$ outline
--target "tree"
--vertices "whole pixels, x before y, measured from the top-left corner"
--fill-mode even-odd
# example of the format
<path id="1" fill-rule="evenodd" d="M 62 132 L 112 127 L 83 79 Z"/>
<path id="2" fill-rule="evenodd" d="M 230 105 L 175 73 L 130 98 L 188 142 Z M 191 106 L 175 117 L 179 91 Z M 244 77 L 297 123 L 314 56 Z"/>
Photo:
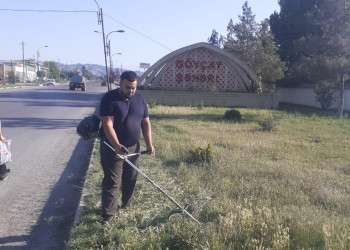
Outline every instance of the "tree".
<path id="1" fill-rule="evenodd" d="M 315 85 L 315 90 L 314 90 L 316 95 L 315 97 L 315 101 L 319 102 L 323 110 L 330 108 L 332 104 L 334 101 L 334 92 L 333 85 L 325 81 L 323 81 L 319 84 Z"/>
<path id="2" fill-rule="evenodd" d="M 14 72 L 13 71 L 9 71 L 11 72 L 8 72 L 8 80 L 10 84 L 15 84 L 17 79 Z"/>
<path id="3" fill-rule="evenodd" d="M 59 71 L 57 65 L 57 63 L 53 61 L 47 61 L 42 64 L 46 67 L 49 68 L 49 72 L 48 77 L 52 79 L 56 79 L 56 81 L 59 77 Z"/>
<path id="4" fill-rule="evenodd" d="M 60 72 L 60 78 L 63 79 L 67 79 L 68 77 L 68 75 L 66 71 L 62 70 Z"/>
<path id="5" fill-rule="evenodd" d="M 227 35 L 227 41 L 224 48 L 240 56 L 242 60 L 247 62 L 250 58 L 254 58 L 255 56 L 257 41 L 256 33 L 258 32 L 258 26 L 255 20 L 255 14 L 254 16 L 251 9 L 248 5 L 247 0 L 242 7 L 243 11 L 243 15 L 241 17 L 239 14 L 240 23 L 234 24 L 231 18 L 227 27 L 228 34 Z"/>
<path id="6" fill-rule="evenodd" d="M 344 84 L 346 79 L 349 79 L 350 59 L 350 9 L 349 11 L 350 0 L 282 0 L 279 2 L 281 9 L 280 13 L 274 13 L 270 18 L 271 28 L 280 46 L 279 52 L 282 59 L 286 62 L 288 67 L 287 80 L 301 80 L 319 84 L 326 82 L 333 83 L 333 87 L 338 88 L 338 110 L 337 117 L 341 117 L 343 112 L 344 102 Z"/>
<path id="7" fill-rule="evenodd" d="M 82 68 L 82 75 L 88 79 L 90 79 L 94 76 L 93 75 L 91 72 L 87 70 L 85 65 L 83 65 Z"/>
<path id="8" fill-rule="evenodd" d="M 37 72 L 37 77 L 42 78 L 42 77 L 46 77 L 46 72 L 42 70 L 38 71 Z"/>
<path id="9" fill-rule="evenodd" d="M 295 45 L 295 41 L 308 34 L 311 32 L 317 33 L 315 27 L 311 21 L 307 18 L 307 13 L 313 9 L 318 0 L 279 0 L 280 10 L 279 14 L 275 11 L 270 17 L 270 24 L 272 32 L 279 45 L 279 53 L 283 61 L 288 62 L 289 66 L 298 60 L 299 54 L 296 50 Z"/>
<path id="10" fill-rule="evenodd" d="M 280 9 L 280 13 L 274 12 L 270 17 L 270 22 L 271 30 L 279 47 L 278 53 L 280 56 L 282 61 L 286 63 L 287 69 L 285 76 L 278 84 L 282 85 L 291 86 L 296 85 L 307 80 L 302 73 L 298 72 L 296 68 L 298 64 L 298 61 L 301 55 L 299 50 L 297 48 L 295 42 L 307 34 L 319 32 L 315 26 L 313 21 L 308 18 L 308 14 L 314 7 L 319 0 L 279 0 Z"/>
<path id="11" fill-rule="evenodd" d="M 270 88 L 275 81 L 283 77 L 283 72 L 285 69 L 285 65 L 281 61 L 277 52 L 277 47 L 274 42 L 274 37 L 270 29 L 268 20 L 265 20 L 259 24 L 255 20 L 255 16 L 252 11 L 248 4 L 247 0 L 242 7 L 243 15 L 239 17 L 240 23 L 234 24 L 231 18 L 227 27 L 228 33 L 224 47 L 228 51 L 238 56 L 254 70 L 261 80 L 265 87 Z M 259 87 L 257 85 L 255 91 L 258 91 Z"/>
<path id="12" fill-rule="evenodd" d="M 320 0 L 307 14 L 305 18 L 306 22 L 313 22 L 314 29 L 318 32 L 309 32 L 302 37 L 295 41 L 296 48 L 300 55 L 299 57 L 297 70 L 314 83 L 331 82 L 339 91 L 339 101 L 337 117 L 342 117 L 344 105 L 344 86 L 345 78 L 349 78 L 350 60 L 350 21 L 349 0 Z"/>
<path id="13" fill-rule="evenodd" d="M 225 41 L 225 39 L 221 34 L 219 38 L 219 33 L 214 29 L 213 28 L 212 34 L 208 39 L 208 43 L 212 45 L 216 46 L 220 48 L 222 48 Z"/>
<path id="14" fill-rule="evenodd" d="M 277 52 L 278 48 L 274 42 L 274 37 L 270 29 L 268 19 L 266 19 L 260 23 L 260 29 L 257 34 L 257 46 L 255 64 L 254 68 L 255 68 L 257 75 L 261 77 L 263 83 L 267 84 L 267 86 L 271 86 L 277 79 L 281 79 L 284 75 L 284 71 L 286 70 L 285 63 L 282 62 Z"/>
<path id="15" fill-rule="evenodd" d="M 88 70 L 86 70 L 86 66 L 84 65 L 82 65 L 82 75 L 85 76 L 87 75 Z"/>

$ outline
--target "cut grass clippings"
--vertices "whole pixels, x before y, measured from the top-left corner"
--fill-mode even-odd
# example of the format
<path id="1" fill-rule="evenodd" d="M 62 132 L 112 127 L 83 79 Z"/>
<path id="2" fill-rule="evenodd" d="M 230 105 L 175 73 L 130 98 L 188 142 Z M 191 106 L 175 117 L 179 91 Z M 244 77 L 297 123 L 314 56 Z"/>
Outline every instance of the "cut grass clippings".
<path id="1" fill-rule="evenodd" d="M 180 204 L 189 204 L 188 211 L 202 223 L 197 224 L 184 215 L 177 214 L 167 219 L 169 212 L 176 207 L 163 195 L 143 178 L 139 175 L 135 193 L 134 207 L 124 210 L 119 210 L 108 228 L 99 223 L 101 184 L 103 175 L 99 161 L 99 150 L 95 150 L 94 161 L 88 175 L 85 187 L 84 206 L 79 222 L 73 227 L 68 245 L 69 249 L 330 249 L 350 249 L 350 243 L 350 132 L 350 122 L 348 118 L 337 119 L 328 112 L 300 107 L 283 106 L 281 110 L 263 110 L 239 108 L 243 120 L 236 122 L 224 119 L 224 115 L 228 108 L 192 107 L 170 107 L 157 105 L 150 110 L 154 144 L 156 151 L 156 157 L 142 156 L 140 165 L 140 169 Z M 211 142 L 213 154 L 210 162 L 191 162 L 189 151 L 195 146 L 205 148 Z M 279 117 L 278 127 L 272 131 L 265 131 L 258 125 L 266 116 Z"/>

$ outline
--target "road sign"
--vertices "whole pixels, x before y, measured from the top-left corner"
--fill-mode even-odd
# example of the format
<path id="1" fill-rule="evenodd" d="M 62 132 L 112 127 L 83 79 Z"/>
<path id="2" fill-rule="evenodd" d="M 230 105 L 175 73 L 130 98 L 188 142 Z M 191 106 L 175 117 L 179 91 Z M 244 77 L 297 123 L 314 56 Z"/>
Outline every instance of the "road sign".
<path id="1" fill-rule="evenodd" d="M 143 69 L 147 68 L 145 69 L 150 68 L 150 63 L 140 63 L 140 68 L 145 68 Z"/>

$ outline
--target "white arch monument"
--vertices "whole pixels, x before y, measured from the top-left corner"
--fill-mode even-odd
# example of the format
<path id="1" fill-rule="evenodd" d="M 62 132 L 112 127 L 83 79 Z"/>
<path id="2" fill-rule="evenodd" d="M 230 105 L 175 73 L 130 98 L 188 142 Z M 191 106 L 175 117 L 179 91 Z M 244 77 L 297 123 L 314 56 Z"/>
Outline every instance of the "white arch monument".
<path id="1" fill-rule="evenodd" d="M 148 69 L 139 79 L 139 86 L 144 89 L 157 90 L 189 91 L 216 92 L 249 92 L 253 82 L 258 82 L 259 80 L 255 73 L 242 61 L 232 54 L 215 46 L 211 45 L 207 43 L 201 42 L 178 49 L 163 57 Z"/>

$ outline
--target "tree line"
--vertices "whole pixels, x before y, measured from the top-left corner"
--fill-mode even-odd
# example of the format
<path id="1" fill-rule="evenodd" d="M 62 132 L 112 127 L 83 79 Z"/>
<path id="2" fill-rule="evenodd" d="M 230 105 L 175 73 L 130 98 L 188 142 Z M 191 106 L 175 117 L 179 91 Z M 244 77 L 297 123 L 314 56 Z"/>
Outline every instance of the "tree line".
<path id="1" fill-rule="evenodd" d="M 72 75 L 77 74 L 79 74 L 89 80 L 94 78 L 94 75 L 88 70 L 87 70 L 85 65 L 82 66 L 82 72 L 81 72 L 77 69 L 73 70 L 69 70 L 63 71 L 65 70 L 59 70 L 59 69 L 56 62 L 54 61 L 44 61 L 43 66 L 49 69 L 48 73 L 42 70 L 37 72 L 37 77 L 41 78 L 43 77 L 47 77 L 50 79 L 60 80 L 61 79 L 69 79 Z"/>
<path id="2" fill-rule="evenodd" d="M 246 1 L 242 7 L 243 12 L 236 24 L 230 18 L 227 28 L 227 36 L 221 35 L 214 29 L 207 43 L 217 46 L 238 56 L 250 66 L 257 74 L 261 81 L 254 84 L 253 92 L 272 91 L 275 84 L 286 87 L 295 87 L 303 83 L 309 83 L 315 85 L 316 100 L 320 102 L 322 108 L 329 108 L 335 100 L 335 88 L 338 92 L 338 117 L 342 116 L 344 105 L 344 92 L 345 82 L 349 81 L 350 71 L 350 0 L 279 0 L 280 12 L 276 11 L 260 23 L 256 22 L 254 14 Z"/>

